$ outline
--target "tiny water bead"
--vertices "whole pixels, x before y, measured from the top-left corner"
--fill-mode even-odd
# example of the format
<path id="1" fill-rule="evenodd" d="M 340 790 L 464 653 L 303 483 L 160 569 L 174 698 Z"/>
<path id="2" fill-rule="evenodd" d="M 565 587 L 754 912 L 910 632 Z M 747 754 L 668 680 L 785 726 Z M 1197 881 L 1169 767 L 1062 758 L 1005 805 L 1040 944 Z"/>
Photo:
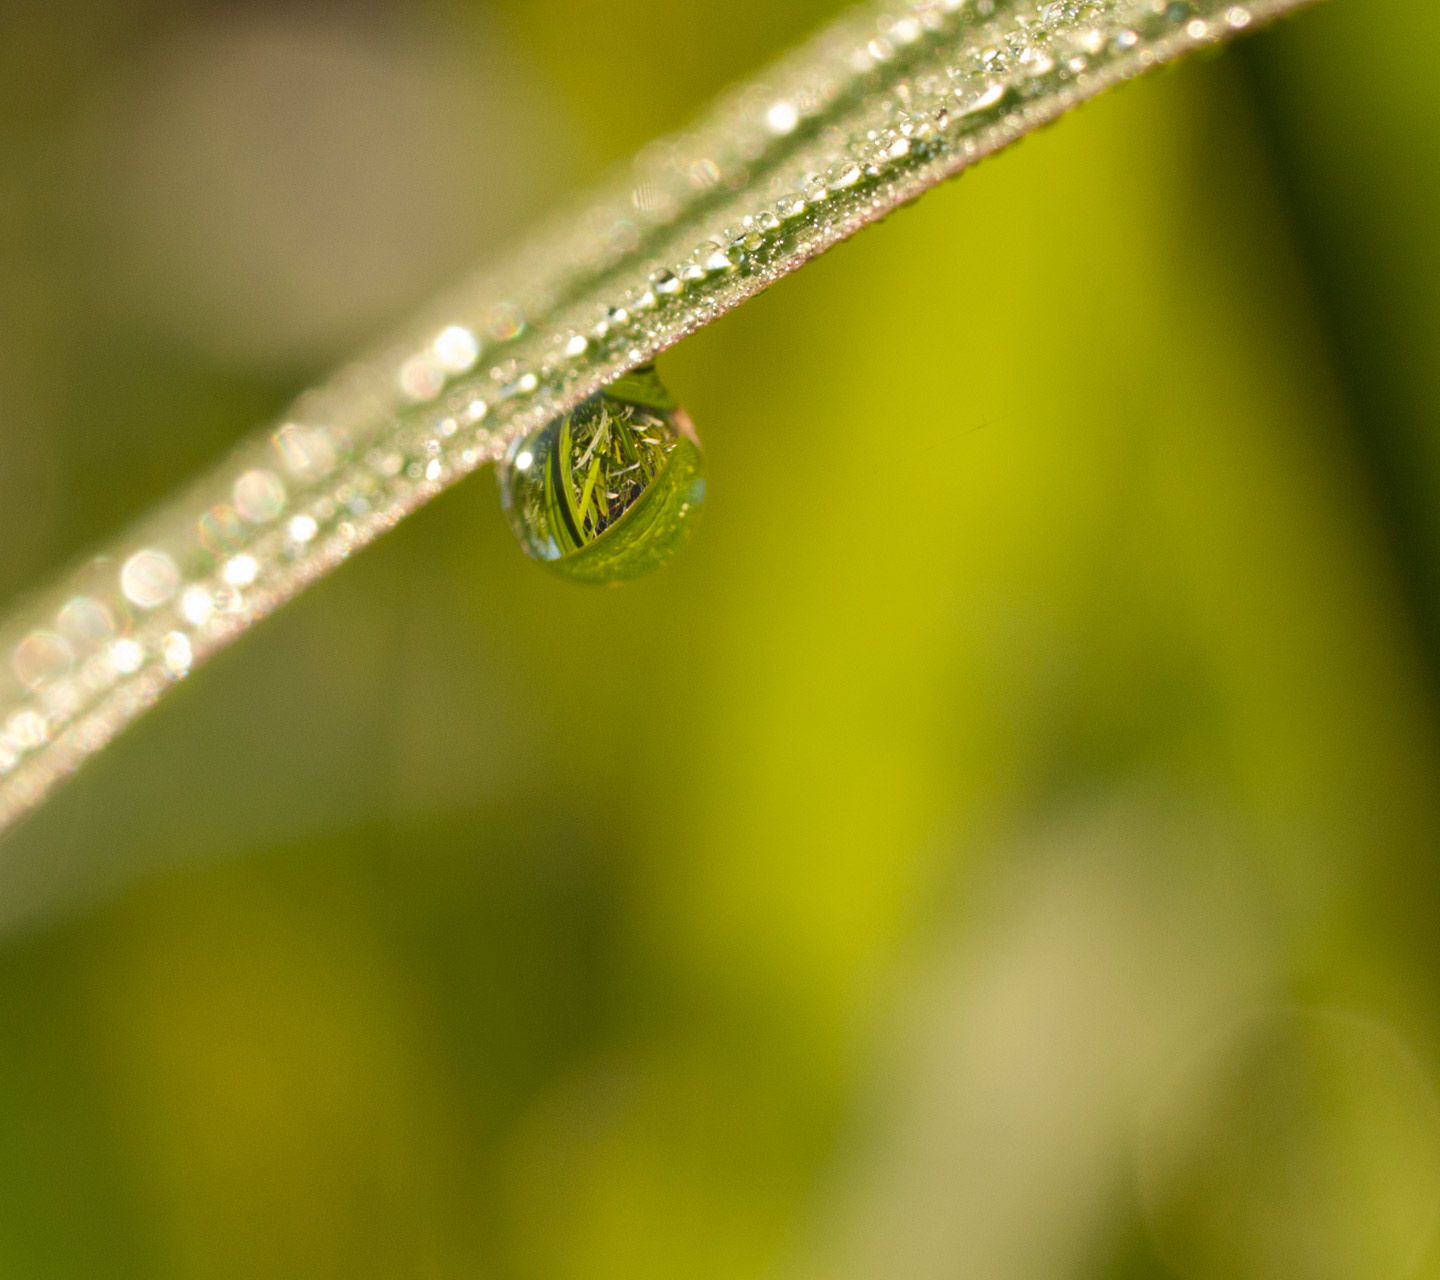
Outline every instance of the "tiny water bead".
<path id="1" fill-rule="evenodd" d="M 144 609 L 155 609 L 167 601 L 178 591 L 181 581 L 180 572 L 173 558 L 162 552 L 151 550 L 142 550 L 131 556 L 123 567 L 120 580 L 123 592 L 128 600 Z"/>
<path id="2" fill-rule="evenodd" d="M 523 550 L 560 575 L 577 582 L 604 584 L 635 578 L 665 564 L 686 539 L 705 494 L 698 439 L 690 420 L 655 374 L 651 365 L 625 375 L 563 416 L 515 443 L 498 471 L 502 505 Z"/>

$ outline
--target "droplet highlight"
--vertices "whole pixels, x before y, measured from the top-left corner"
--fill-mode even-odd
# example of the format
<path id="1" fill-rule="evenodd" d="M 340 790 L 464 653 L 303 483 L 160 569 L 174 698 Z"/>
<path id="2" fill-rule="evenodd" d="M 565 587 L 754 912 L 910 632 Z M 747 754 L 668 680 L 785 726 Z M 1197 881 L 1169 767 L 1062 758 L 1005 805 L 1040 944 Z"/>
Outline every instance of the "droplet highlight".
<path id="1" fill-rule="evenodd" d="M 578 582 L 603 584 L 636 578 L 666 563 L 685 541 L 706 493 L 699 442 L 690 420 L 648 365 L 626 375 L 567 414 L 515 443 L 499 471 L 502 505 L 523 550 L 561 576 Z"/>

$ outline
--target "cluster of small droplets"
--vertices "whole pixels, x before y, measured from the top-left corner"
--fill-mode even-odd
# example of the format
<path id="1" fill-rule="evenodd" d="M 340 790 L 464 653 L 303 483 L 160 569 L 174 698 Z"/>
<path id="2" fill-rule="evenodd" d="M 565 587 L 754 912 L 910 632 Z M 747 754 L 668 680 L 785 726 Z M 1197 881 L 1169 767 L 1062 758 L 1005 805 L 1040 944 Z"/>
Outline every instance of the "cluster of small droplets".
<path id="1" fill-rule="evenodd" d="M 841 22 L 760 83 L 734 92 L 703 128 L 647 147 L 623 184 L 540 250 L 519 255 L 511 273 L 485 281 L 478 295 L 511 297 L 472 318 L 400 360 L 398 383 L 410 403 L 427 403 L 459 385 L 482 415 L 498 404 L 529 396 L 570 403 L 625 368 L 634 366 L 930 185 L 987 155 L 1108 84 L 1246 27 L 1296 1 L 1270 0 L 1251 8 L 1167 0 L 1059 0 L 1045 5 L 986 0 L 915 0 Z"/>
<path id="2" fill-rule="evenodd" d="M 25 766 L 41 759 L 72 765 L 104 744 L 122 724 L 224 643 L 462 473 L 496 456 L 499 444 L 478 422 L 483 412 L 463 421 L 452 416 L 422 423 L 396 422 L 358 455 L 349 433 L 334 426 L 288 421 L 236 457 L 225 478 L 187 503 L 189 519 L 157 521 L 124 549 L 89 562 L 58 595 L 27 611 L 26 626 L 5 641 L 9 669 L 0 671 L 0 825 L 38 798 Z M 447 332 L 442 351 L 457 337 Z"/>
<path id="3" fill-rule="evenodd" d="M 0 828 L 13 819 L 198 662 L 455 480 L 503 454 L 508 445 L 865 225 L 1111 84 L 1305 3 L 1301 0 L 1258 0 L 1246 7 L 1189 0 L 917 0 L 865 10 L 841 20 L 759 80 L 734 90 L 692 132 L 648 146 L 617 184 L 513 254 L 503 271 L 471 281 L 400 340 L 299 400 L 285 423 L 239 450 L 214 476 L 10 624 L 0 646 Z"/>

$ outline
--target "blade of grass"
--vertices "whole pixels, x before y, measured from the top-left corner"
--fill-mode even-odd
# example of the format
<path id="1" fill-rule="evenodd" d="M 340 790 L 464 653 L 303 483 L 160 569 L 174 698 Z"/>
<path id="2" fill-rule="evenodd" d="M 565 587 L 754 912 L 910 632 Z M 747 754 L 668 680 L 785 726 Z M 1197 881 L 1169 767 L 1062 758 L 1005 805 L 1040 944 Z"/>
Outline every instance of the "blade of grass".
<path id="1" fill-rule="evenodd" d="M 505 453 L 517 440 L 900 205 L 1119 82 L 1304 6 L 1311 0 L 1054 0 L 918 0 L 858 8 L 753 80 L 732 90 L 688 131 L 650 145 L 606 187 L 539 230 L 493 269 L 468 281 L 403 333 L 298 400 L 284 421 L 258 434 L 202 479 L 82 568 L 17 608 L 0 629 L 0 830 L 9 825 L 199 663 L 452 483 Z M 220 556 L 199 536 L 199 519 L 215 511 L 241 538 Z"/>

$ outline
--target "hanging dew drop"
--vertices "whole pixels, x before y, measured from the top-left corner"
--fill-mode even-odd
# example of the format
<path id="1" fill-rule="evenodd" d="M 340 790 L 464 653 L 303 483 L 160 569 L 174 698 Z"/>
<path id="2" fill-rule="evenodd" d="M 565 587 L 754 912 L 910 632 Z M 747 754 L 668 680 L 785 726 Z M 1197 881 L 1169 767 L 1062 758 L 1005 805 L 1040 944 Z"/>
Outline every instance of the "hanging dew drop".
<path id="1" fill-rule="evenodd" d="M 577 582 L 604 584 L 638 577 L 666 563 L 686 539 L 706 491 L 698 439 L 688 417 L 660 381 L 650 365 L 627 374 L 574 409 L 513 445 L 499 470 L 502 506 L 523 549 L 561 576 Z"/>

